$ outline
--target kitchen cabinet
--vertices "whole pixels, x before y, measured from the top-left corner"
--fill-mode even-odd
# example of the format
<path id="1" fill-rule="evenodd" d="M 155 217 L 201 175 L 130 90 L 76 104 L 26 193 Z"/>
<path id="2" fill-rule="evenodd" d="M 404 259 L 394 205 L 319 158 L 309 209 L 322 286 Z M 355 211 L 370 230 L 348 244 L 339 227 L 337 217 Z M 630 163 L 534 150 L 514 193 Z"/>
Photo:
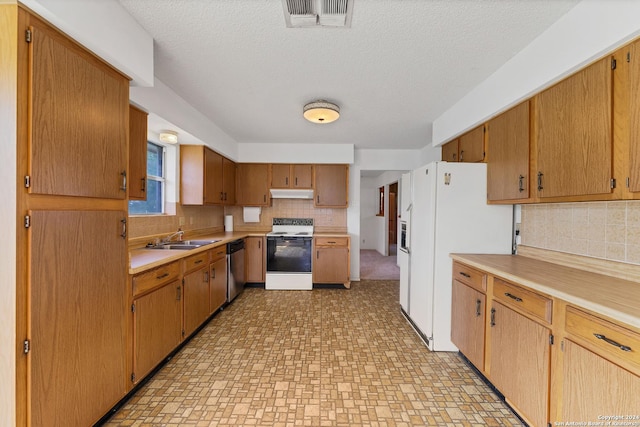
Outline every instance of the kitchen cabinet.
<path id="1" fill-rule="evenodd" d="M 486 299 L 486 274 L 459 263 L 454 263 L 453 270 L 451 340 L 472 364 L 484 373 L 485 333 Z"/>
<path id="2" fill-rule="evenodd" d="M 315 255 L 312 262 L 312 269 L 313 283 L 344 284 L 346 288 L 350 288 L 350 241 L 349 237 L 314 237 L 314 251 Z"/>
<path id="3" fill-rule="evenodd" d="M 128 97 L 129 80 L 100 61 L 87 51 L 69 40 L 66 36 L 34 17 L 29 17 L 31 37 L 28 52 L 30 92 L 28 122 L 29 133 L 28 190 L 30 194 L 62 195 L 117 199 L 126 199 L 127 142 L 129 108 Z"/>
<path id="4" fill-rule="evenodd" d="M 188 337 L 206 320 L 210 313 L 209 255 L 207 251 L 187 257 L 183 260 L 185 273 L 183 277 L 184 307 L 184 319 L 183 336 Z"/>
<path id="5" fill-rule="evenodd" d="M 271 164 L 271 188 L 312 189 L 312 172 L 313 166 L 310 164 Z"/>
<path id="6" fill-rule="evenodd" d="M 501 303 L 494 300 L 491 309 L 491 326 L 490 330 L 491 354 L 489 364 L 489 378 L 499 391 L 507 397 L 511 405 L 533 426 L 547 426 L 548 416 L 550 369 L 550 330 Z"/>
<path id="7" fill-rule="evenodd" d="M 146 200 L 147 168 L 147 122 L 148 114 L 133 105 L 129 105 L 129 163 L 128 188 L 130 200 Z"/>
<path id="8" fill-rule="evenodd" d="M 485 156 L 484 143 L 484 138 L 485 130 L 484 126 L 480 126 L 461 136 L 458 141 L 458 149 L 459 153 L 458 157 L 460 162 L 467 162 L 474 163 L 483 161 Z"/>
<path id="9" fill-rule="evenodd" d="M 235 205 L 235 163 L 205 146 L 180 145 L 180 179 L 181 191 L 180 196 L 182 205 Z"/>
<path id="10" fill-rule="evenodd" d="M 237 171 L 237 204 L 244 206 L 268 206 L 271 202 L 269 190 L 269 164 L 255 163 L 239 163 Z"/>
<path id="11" fill-rule="evenodd" d="M 209 304 L 209 313 L 211 314 L 224 305 L 227 299 L 227 273 L 226 250 L 226 246 L 222 245 L 210 251 L 211 253 L 210 273 Z"/>
<path id="12" fill-rule="evenodd" d="M 442 160 L 449 162 L 459 162 L 458 155 L 458 139 L 456 139 L 447 143 L 442 146 Z"/>
<path id="13" fill-rule="evenodd" d="M 250 236 L 245 239 L 246 266 L 247 270 L 246 275 L 246 281 L 249 283 L 265 283 L 265 241 L 264 237 Z"/>
<path id="14" fill-rule="evenodd" d="M 133 374 L 131 378 L 132 383 L 136 384 L 148 374 L 167 356 L 179 345 L 182 339 L 182 285 L 178 278 L 167 276 L 169 280 L 160 281 L 160 285 L 154 289 L 135 297 L 132 310 L 134 319 L 133 346 Z M 150 272 L 160 277 L 167 272 L 155 271 Z"/>
<path id="15" fill-rule="evenodd" d="M 530 145 L 529 138 L 530 132 L 529 101 L 526 101 L 490 120 L 487 125 L 487 146 L 488 150 L 487 167 L 487 201 L 492 202 L 507 201 L 511 203 L 515 201 L 521 202 L 529 198 L 529 149 Z"/>
<path id="16" fill-rule="evenodd" d="M 629 45 L 628 49 L 629 69 L 629 90 L 624 92 L 629 97 L 628 101 L 629 105 L 628 121 L 629 133 L 628 139 L 629 147 L 628 153 L 629 157 L 628 186 L 629 191 L 634 192 L 640 192 L 640 41 L 635 41 Z M 616 91 L 616 97 L 620 95 Z"/>
<path id="17" fill-rule="evenodd" d="M 32 425 L 92 425 L 126 394 L 126 324 L 127 242 L 122 236 L 122 223 L 127 211 L 37 210 L 29 212 L 30 226 L 27 230 L 30 250 L 28 261 L 29 278 L 28 282 L 30 327 L 28 338 L 31 349 L 27 355 L 29 362 L 28 388 L 31 397 L 28 409 Z"/>
<path id="18" fill-rule="evenodd" d="M 316 164 L 313 169 L 313 185 L 315 194 L 314 203 L 314 207 L 337 208 L 348 208 L 348 181 L 349 169 L 348 165 Z"/>
<path id="19" fill-rule="evenodd" d="M 536 155 L 537 195 L 542 198 L 595 195 L 607 195 L 611 193 L 612 165 L 612 75 L 611 57 L 607 56 L 534 97 L 534 140 Z"/>

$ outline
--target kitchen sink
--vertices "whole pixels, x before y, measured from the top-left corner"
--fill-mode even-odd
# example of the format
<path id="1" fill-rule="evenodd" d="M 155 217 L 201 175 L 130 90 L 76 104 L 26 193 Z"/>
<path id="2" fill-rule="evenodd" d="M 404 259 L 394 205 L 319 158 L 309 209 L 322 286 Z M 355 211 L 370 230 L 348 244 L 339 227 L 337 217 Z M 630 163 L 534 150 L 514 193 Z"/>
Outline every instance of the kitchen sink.
<path id="1" fill-rule="evenodd" d="M 155 245 L 147 245 L 147 249 L 162 249 L 169 250 L 173 249 L 182 250 L 189 250 L 197 248 L 206 245 L 214 243 L 221 241 L 221 238 L 216 240 L 191 240 L 162 243 Z"/>
<path id="2" fill-rule="evenodd" d="M 218 240 L 190 240 L 175 242 L 170 243 L 173 244 L 195 245 L 201 246 L 210 244 L 215 243 L 221 241 L 221 239 L 216 239 Z"/>

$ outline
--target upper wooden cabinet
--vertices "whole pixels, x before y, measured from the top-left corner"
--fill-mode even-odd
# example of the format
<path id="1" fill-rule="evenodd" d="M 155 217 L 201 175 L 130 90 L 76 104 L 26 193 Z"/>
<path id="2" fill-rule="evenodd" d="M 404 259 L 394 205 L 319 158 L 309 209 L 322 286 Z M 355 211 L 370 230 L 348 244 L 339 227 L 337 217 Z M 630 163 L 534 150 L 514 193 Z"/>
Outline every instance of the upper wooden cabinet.
<path id="1" fill-rule="evenodd" d="M 458 153 L 458 138 L 452 141 L 447 143 L 442 146 L 442 160 L 449 162 L 459 162 Z"/>
<path id="2" fill-rule="evenodd" d="M 534 137 L 537 163 L 537 192 L 540 198 L 605 194 L 611 194 L 612 164 L 612 75 L 611 57 L 607 57 L 586 68 L 539 94 L 534 98 L 535 112 Z"/>
<path id="3" fill-rule="evenodd" d="M 128 179 L 129 183 L 128 188 L 130 200 L 146 200 L 147 160 L 147 122 L 148 114 L 134 106 L 130 104 L 129 111 L 129 174 Z"/>
<path id="4" fill-rule="evenodd" d="M 484 143 L 484 136 L 485 130 L 484 126 L 480 126 L 461 136 L 458 141 L 458 149 L 459 153 L 458 157 L 460 162 L 467 162 L 474 163 L 483 161 L 485 156 Z"/>
<path id="5" fill-rule="evenodd" d="M 270 204 L 269 181 L 269 164 L 263 163 L 239 163 L 237 171 L 237 204 L 244 206 L 267 206 Z"/>
<path id="6" fill-rule="evenodd" d="M 271 184 L 270 188 L 281 188 L 304 189 L 308 189 L 312 188 L 312 172 L 313 166 L 309 164 L 271 164 Z"/>
<path id="7" fill-rule="evenodd" d="M 180 145 L 180 179 L 181 189 L 180 196 L 182 205 L 235 205 L 235 176 L 236 164 L 205 146 L 189 145 Z"/>
<path id="8" fill-rule="evenodd" d="M 34 17 L 29 16 L 29 29 L 32 38 L 28 50 L 30 97 L 28 102 L 29 150 L 28 174 L 30 178 L 29 192 L 33 194 L 76 196 L 117 199 L 126 199 L 127 142 L 129 109 L 129 80 L 109 67 L 61 33 Z"/>
<path id="9" fill-rule="evenodd" d="M 624 91 L 627 85 L 622 85 L 623 95 L 628 94 L 629 98 L 628 100 L 630 109 L 629 114 L 629 148 L 628 152 L 629 156 L 628 187 L 629 191 L 634 192 L 640 192 L 640 41 L 636 41 L 630 45 L 628 50 L 629 66 L 629 91 Z M 617 97 L 620 91 L 616 91 Z"/>
<path id="10" fill-rule="evenodd" d="M 492 201 L 511 201 L 529 198 L 529 124 L 530 120 L 529 113 L 529 102 L 526 101 L 489 121 L 487 125 L 487 144 L 489 151 L 487 162 L 487 200 Z"/>
<path id="11" fill-rule="evenodd" d="M 315 191 L 314 206 L 318 207 L 337 208 L 344 208 L 348 207 L 348 181 L 349 169 L 348 165 L 316 164 L 313 170 L 313 184 Z"/>

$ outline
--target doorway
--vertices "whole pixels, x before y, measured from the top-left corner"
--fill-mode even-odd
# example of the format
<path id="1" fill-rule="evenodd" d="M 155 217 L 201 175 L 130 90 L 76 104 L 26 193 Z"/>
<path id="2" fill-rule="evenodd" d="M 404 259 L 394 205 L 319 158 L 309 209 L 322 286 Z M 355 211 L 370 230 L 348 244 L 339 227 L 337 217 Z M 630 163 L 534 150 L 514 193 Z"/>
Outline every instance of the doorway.
<path id="1" fill-rule="evenodd" d="M 393 256 L 397 255 L 397 243 L 398 225 L 397 221 L 398 215 L 398 207 L 397 203 L 398 195 L 398 181 L 389 185 L 389 203 L 388 226 L 388 255 Z"/>

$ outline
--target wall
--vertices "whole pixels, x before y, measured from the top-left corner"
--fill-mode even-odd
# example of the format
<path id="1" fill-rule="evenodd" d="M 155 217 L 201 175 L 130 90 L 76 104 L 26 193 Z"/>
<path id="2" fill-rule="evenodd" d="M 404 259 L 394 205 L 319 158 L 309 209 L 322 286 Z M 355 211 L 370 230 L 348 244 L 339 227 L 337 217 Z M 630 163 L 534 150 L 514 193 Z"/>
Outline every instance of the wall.
<path id="1" fill-rule="evenodd" d="M 640 35 L 640 1 L 610 0 L 605 1 L 583 0 L 530 44 L 438 118 L 433 123 L 433 145 L 439 145 L 470 129 L 558 81 L 634 38 Z"/>
<path id="2" fill-rule="evenodd" d="M 378 216 L 378 207 L 379 187 L 376 177 L 361 177 L 360 198 L 360 249 L 374 250 L 378 249 L 383 232 L 385 218 Z"/>
<path id="3" fill-rule="evenodd" d="M 523 245 L 593 257 L 636 264 L 640 264 L 640 201 L 617 201 L 613 202 L 593 202 L 526 205 L 522 206 L 521 240 Z"/>
<path id="4" fill-rule="evenodd" d="M 129 238 L 132 239 L 160 234 L 169 234 L 175 232 L 180 228 L 188 235 L 190 231 L 219 227 L 223 227 L 224 209 L 222 206 L 182 206 L 176 203 L 172 203 L 170 208 L 176 213 L 172 215 L 142 216 L 133 216 L 129 217 Z M 185 224 L 180 225 L 181 218 Z"/>
<path id="5" fill-rule="evenodd" d="M 353 144 L 301 144 L 279 143 L 238 143 L 238 161 L 248 163 L 318 163 L 351 164 L 354 162 L 354 148 Z"/>

